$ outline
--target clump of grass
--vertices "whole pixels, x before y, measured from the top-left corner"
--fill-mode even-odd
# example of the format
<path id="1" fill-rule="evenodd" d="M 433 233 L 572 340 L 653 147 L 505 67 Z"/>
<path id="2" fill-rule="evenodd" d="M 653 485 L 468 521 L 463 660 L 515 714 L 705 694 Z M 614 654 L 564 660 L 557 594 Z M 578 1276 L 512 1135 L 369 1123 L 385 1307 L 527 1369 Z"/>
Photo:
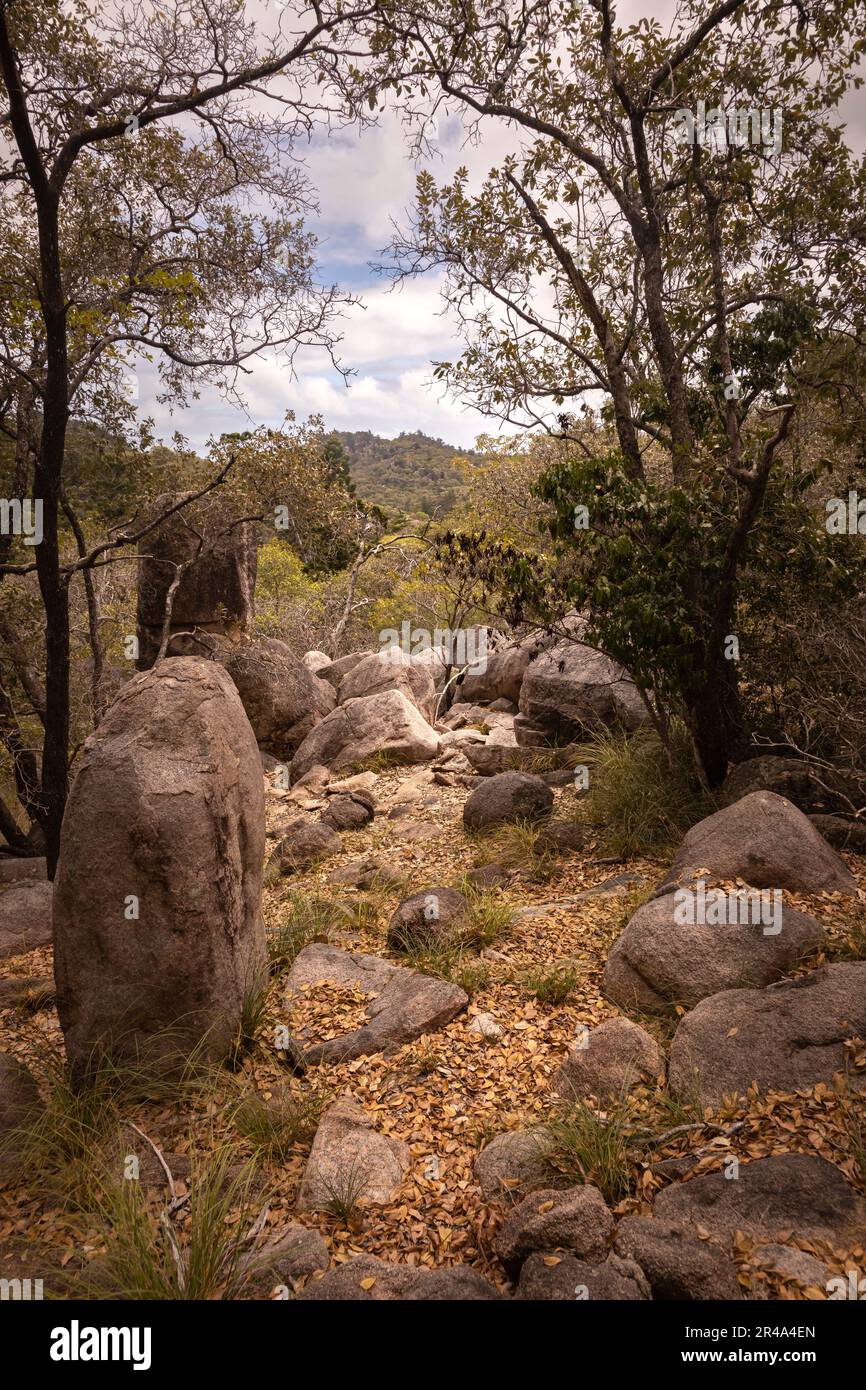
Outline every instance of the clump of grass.
<path id="1" fill-rule="evenodd" d="M 585 800 L 590 819 L 599 826 L 606 849 L 624 857 L 663 851 L 678 843 L 690 826 L 716 809 L 714 799 L 700 785 L 691 742 L 683 725 L 672 724 L 670 758 L 655 731 L 641 730 L 633 735 L 617 732 L 601 732 L 581 750 L 581 760 L 589 768 L 589 787 Z"/>
<path id="2" fill-rule="evenodd" d="M 308 1091 L 292 1092 L 285 1087 L 277 1097 L 267 1102 L 258 1094 L 253 1093 L 243 1097 L 234 1110 L 232 1117 L 237 1132 L 253 1146 L 257 1156 L 269 1161 L 285 1159 L 300 1145 L 310 1142 L 315 1134 L 325 1102 L 325 1096 Z"/>
<path id="3" fill-rule="evenodd" d="M 464 883 L 461 887 L 467 902 L 465 917 L 461 929 L 461 938 L 465 944 L 482 948 L 505 936 L 513 926 L 515 918 L 514 909 L 497 893 Z"/>
<path id="4" fill-rule="evenodd" d="M 378 774 L 397 766 L 399 762 L 399 758 L 397 754 L 388 750 L 383 750 L 350 764 L 346 775 L 356 775 L 368 771 Z"/>
<path id="5" fill-rule="evenodd" d="M 228 1066 L 232 1069 L 238 1068 L 244 1058 L 252 1049 L 265 1018 L 268 1009 L 270 983 L 267 975 L 252 977 L 242 996 L 241 1014 L 235 1036 L 226 1059 Z"/>
<path id="6" fill-rule="evenodd" d="M 97 1207 L 111 1179 L 118 1137 L 128 1105 L 145 1100 L 171 1105 L 215 1087 L 216 1069 L 202 1062 L 205 1041 L 175 1067 L 154 1068 L 145 1061 L 121 1060 L 107 1048 L 94 1053 L 91 1064 L 81 1078 L 73 1076 L 65 1060 L 53 1053 L 42 1058 L 34 1067 L 44 1105 L 31 1122 L 17 1129 L 8 1139 L 16 1170 L 32 1190 L 60 1200 L 69 1211 L 92 1211 Z M 160 1035 L 167 1048 L 170 1044 L 170 1034 Z"/>
<path id="7" fill-rule="evenodd" d="M 330 1176 L 323 1176 L 320 1180 L 326 1200 L 322 1208 L 343 1225 L 348 1227 L 356 1216 L 360 1200 L 364 1193 L 367 1183 L 366 1172 L 356 1160 L 346 1170 L 340 1169 Z"/>
<path id="8" fill-rule="evenodd" d="M 318 942 L 330 943 L 337 928 L 351 924 L 354 920 L 344 904 L 322 894 L 298 892 L 293 894 L 287 905 L 287 914 L 278 927 L 270 930 L 267 935 L 268 952 L 272 973 L 281 973 L 290 968 L 298 954 L 305 946 Z"/>
<path id="9" fill-rule="evenodd" d="M 246 1259 L 252 1243 L 249 1238 L 254 1216 L 253 1165 L 248 1163 L 235 1172 L 236 1152 L 226 1145 L 192 1170 L 187 1210 L 177 1224 L 167 1209 L 157 1212 L 137 1182 L 125 1182 L 105 1190 L 98 1209 L 105 1230 L 106 1250 L 96 1273 L 97 1293 L 103 1284 L 112 1296 L 135 1301 L 236 1299 L 253 1276 L 252 1262 Z"/>
<path id="10" fill-rule="evenodd" d="M 628 1108 L 624 1098 L 603 1115 L 597 1114 L 591 1107 L 580 1101 L 573 1103 L 543 1127 L 543 1147 L 545 1160 L 572 1184 L 587 1183 L 595 1185 L 610 1204 L 616 1204 L 630 1191 L 633 1156 Z"/>
<path id="11" fill-rule="evenodd" d="M 531 969 L 524 974 L 521 982 L 528 992 L 539 1002 L 543 1004 L 558 1005 L 564 1002 L 576 985 L 580 977 L 576 967 L 568 962 L 549 968 Z"/>
<path id="12" fill-rule="evenodd" d="M 519 756 L 518 761 L 520 770 L 540 775 L 566 769 L 572 770 L 582 762 L 581 749 L 578 745 L 570 744 L 544 748 L 524 748 L 518 750 Z"/>
<path id="13" fill-rule="evenodd" d="M 407 937 L 400 948 L 400 960 L 402 964 L 423 974 L 447 980 L 454 980 L 455 974 L 460 972 L 467 963 L 463 945 L 459 940 L 439 944 L 429 943 L 418 943 Z"/>
<path id="14" fill-rule="evenodd" d="M 481 961 L 463 961 L 451 967 L 449 978 L 451 982 L 463 989 L 470 998 L 486 987 L 490 980 L 492 972 L 487 964 Z"/>
<path id="15" fill-rule="evenodd" d="M 553 871 L 555 857 L 548 851 L 541 850 L 536 846 L 541 827 L 538 823 L 529 821 L 517 821 L 496 827 L 483 834 L 478 841 L 478 865 L 490 863 L 504 864 L 524 876 L 539 880 L 549 877 Z"/>

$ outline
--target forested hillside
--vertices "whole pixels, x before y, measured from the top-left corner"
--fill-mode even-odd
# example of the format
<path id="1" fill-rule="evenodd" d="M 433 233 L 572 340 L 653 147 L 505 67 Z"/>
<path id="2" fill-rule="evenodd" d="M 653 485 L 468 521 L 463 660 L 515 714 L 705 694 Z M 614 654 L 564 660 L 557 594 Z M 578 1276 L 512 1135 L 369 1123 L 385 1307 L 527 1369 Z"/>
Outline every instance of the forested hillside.
<path id="1" fill-rule="evenodd" d="M 337 431 L 333 434 L 341 443 L 347 455 L 352 480 L 359 494 L 392 514 L 410 515 L 418 513 L 440 517 L 452 508 L 463 492 L 463 480 L 454 460 L 460 458 L 478 459 L 478 455 L 471 451 L 462 450 L 417 431 L 402 432 L 394 439 L 383 438 L 369 431 Z"/>

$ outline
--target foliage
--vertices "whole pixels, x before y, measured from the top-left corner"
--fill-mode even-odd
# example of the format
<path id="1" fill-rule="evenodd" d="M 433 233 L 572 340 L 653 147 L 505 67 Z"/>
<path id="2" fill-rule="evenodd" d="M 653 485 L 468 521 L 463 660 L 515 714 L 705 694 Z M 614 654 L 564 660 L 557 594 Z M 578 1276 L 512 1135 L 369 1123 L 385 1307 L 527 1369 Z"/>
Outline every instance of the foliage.
<path id="1" fill-rule="evenodd" d="M 328 437 L 339 443 L 345 454 L 353 483 L 360 493 L 382 508 L 395 520 L 424 514 L 429 517 L 441 517 L 455 505 L 463 491 L 463 478 L 457 465 L 464 459 L 473 462 L 479 457 L 470 451 L 466 452 L 417 431 L 403 431 L 394 440 L 382 438 L 368 431 L 335 431 Z"/>
<path id="2" fill-rule="evenodd" d="M 677 843 L 691 826 L 715 809 L 712 799 L 700 786 L 691 742 L 683 725 L 673 725 L 669 749 L 665 749 L 654 731 L 643 730 L 631 736 L 617 732 L 599 733 L 581 752 L 589 773 L 589 788 L 582 805 L 586 815 L 598 827 L 609 852 L 626 857 L 657 853 Z"/>

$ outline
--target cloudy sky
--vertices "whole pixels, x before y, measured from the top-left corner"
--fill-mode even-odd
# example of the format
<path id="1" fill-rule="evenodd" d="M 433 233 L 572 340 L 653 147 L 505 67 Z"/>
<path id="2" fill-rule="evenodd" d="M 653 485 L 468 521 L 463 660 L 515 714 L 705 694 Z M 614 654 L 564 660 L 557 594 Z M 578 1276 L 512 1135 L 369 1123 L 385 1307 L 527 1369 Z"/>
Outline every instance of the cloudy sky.
<path id="1" fill-rule="evenodd" d="M 299 420 L 313 414 L 322 414 L 327 428 L 371 431 L 388 437 L 417 429 L 461 447 L 471 446 L 479 434 L 505 428 L 449 398 L 432 378 L 431 362 L 456 356 L 461 344 L 441 291 L 441 279 L 434 273 L 396 288 L 372 269 L 392 235 L 394 222 L 404 226 L 419 167 L 411 159 L 397 119 L 388 116 L 361 136 L 349 131 L 314 140 L 305 155 L 308 173 L 318 195 L 319 215 L 310 221 L 320 240 L 320 279 L 347 288 L 361 301 L 343 316 L 340 358 L 353 373 L 347 386 L 323 353 L 310 350 L 297 357 L 294 377 L 271 357 L 261 357 L 244 383 L 247 416 L 209 390 L 181 416 L 172 416 L 154 401 L 156 384 L 147 367 L 139 372 L 140 405 L 155 418 L 158 434 L 167 439 L 178 428 L 200 449 L 209 436 L 262 424 L 279 425 L 290 408 Z M 478 178 L 503 158 L 513 138 L 502 131 L 487 135 L 483 145 L 467 148 L 458 118 L 441 122 L 435 157 L 424 162 L 440 180 L 465 163 Z M 648 12 L 664 26 L 671 24 L 675 0 L 623 0 L 617 7 L 618 22 L 625 27 Z M 855 146 L 861 146 L 865 114 L 862 94 L 851 93 L 842 107 Z M 275 0 L 251 0 L 257 7 Z"/>
<path id="2" fill-rule="evenodd" d="M 461 447 L 471 446 L 481 432 L 497 432 L 496 423 L 450 399 L 432 379 L 431 362 L 455 356 L 461 347 L 441 291 L 441 277 L 432 274 L 397 287 L 374 270 L 393 233 L 394 221 L 403 224 L 413 199 L 417 166 L 409 156 L 406 139 L 396 119 L 386 116 L 378 127 L 367 129 L 361 138 L 349 131 L 315 139 L 306 153 L 307 170 L 318 195 L 319 215 L 309 220 L 319 239 L 319 277 L 324 283 L 341 285 L 360 301 L 341 318 L 339 359 L 352 373 L 347 385 L 322 351 L 306 350 L 295 361 L 295 377 L 271 356 L 261 357 L 243 384 L 248 418 L 213 391 L 205 391 L 191 409 L 175 416 L 154 402 L 155 379 L 145 366 L 139 372 L 141 407 L 155 418 L 158 433 L 166 438 L 178 427 L 199 448 L 210 435 L 263 423 L 278 425 L 290 408 L 299 420 L 316 413 L 322 415 L 328 428 L 371 431 L 389 437 L 417 429 Z M 467 149 L 458 119 L 443 121 L 434 155 L 423 162 L 441 179 L 464 163 L 481 176 L 505 152 L 503 143 Z"/>

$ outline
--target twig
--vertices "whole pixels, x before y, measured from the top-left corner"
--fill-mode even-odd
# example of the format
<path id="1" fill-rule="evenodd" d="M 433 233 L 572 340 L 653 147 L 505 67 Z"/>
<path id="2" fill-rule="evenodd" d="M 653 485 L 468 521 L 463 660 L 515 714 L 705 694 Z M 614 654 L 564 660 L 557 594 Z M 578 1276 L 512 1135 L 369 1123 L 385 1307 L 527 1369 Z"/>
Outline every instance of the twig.
<path id="1" fill-rule="evenodd" d="M 162 1152 L 150 1137 L 134 1123 L 130 1121 L 130 1126 L 138 1135 L 144 1139 L 151 1148 L 165 1172 L 168 1184 L 170 1195 L 173 1201 L 176 1200 L 177 1196 L 172 1173 Z"/>

